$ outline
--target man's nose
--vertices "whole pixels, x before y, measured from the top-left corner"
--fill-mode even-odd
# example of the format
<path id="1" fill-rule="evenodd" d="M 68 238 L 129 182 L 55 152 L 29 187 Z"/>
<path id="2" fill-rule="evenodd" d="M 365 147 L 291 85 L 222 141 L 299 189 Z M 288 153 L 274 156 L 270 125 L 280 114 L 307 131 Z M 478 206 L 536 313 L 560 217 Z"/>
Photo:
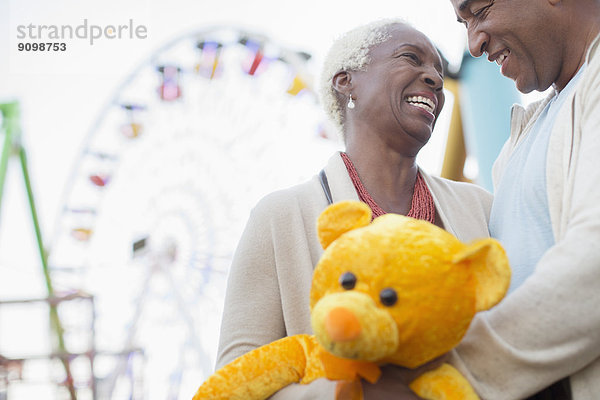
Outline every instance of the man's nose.
<path id="1" fill-rule="evenodd" d="M 480 57 L 485 52 L 487 47 L 489 43 L 489 36 L 484 32 L 479 30 L 473 29 L 468 29 L 468 44 L 470 53 L 474 57 Z"/>

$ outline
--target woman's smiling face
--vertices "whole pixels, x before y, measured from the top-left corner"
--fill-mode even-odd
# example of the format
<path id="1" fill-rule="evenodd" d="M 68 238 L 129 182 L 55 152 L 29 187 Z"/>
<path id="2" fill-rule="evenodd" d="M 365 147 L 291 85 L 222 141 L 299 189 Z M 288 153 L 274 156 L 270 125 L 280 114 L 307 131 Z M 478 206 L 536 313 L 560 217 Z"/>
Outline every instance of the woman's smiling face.
<path id="1" fill-rule="evenodd" d="M 352 73 L 353 93 L 360 105 L 353 111 L 360 114 L 356 116 L 384 131 L 395 132 L 401 130 L 424 145 L 429 139 L 437 118 L 444 104 L 442 60 L 437 50 L 426 36 L 410 26 L 399 24 L 388 27 L 389 39 L 372 47 L 369 52 L 370 60 L 365 71 L 356 71 Z"/>

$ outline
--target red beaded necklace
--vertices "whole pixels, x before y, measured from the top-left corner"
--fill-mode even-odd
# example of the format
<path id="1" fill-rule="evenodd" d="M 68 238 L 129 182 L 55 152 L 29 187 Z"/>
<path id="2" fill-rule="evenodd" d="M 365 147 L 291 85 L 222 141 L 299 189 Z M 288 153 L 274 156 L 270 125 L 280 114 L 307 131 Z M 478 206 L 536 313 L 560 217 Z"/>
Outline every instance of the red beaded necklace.
<path id="1" fill-rule="evenodd" d="M 411 204 L 411 208 L 407 216 L 427 221 L 431 223 L 435 223 L 435 206 L 432 195 L 420 173 L 421 172 L 417 172 L 416 180 Z M 347 169 L 350 177 L 358 193 L 360 200 L 366 203 L 371 208 L 373 215 L 373 219 L 386 213 L 374 200 L 363 185 L 353 164 L 347 154 L 342 151 L 341 156 Z"/>

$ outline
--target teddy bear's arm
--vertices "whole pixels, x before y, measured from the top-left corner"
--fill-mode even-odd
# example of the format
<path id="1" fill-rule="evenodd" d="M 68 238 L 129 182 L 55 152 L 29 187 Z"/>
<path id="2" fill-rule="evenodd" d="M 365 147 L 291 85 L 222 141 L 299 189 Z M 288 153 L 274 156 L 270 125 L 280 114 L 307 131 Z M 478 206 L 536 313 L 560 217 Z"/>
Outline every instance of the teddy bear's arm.
<path id="1" fill-rule="evenodd" d="M 319 355 L 319 347 L 313 335 L 295 335 L 286 337 L 258 348 L 241 356 L 217 371 L 205 381 L 194 396 L 193 400 L 208 399 L 214 400 L 223 399 L 238 399 L 251 400 L 265 399 L 277 391 L 292 383 L 300 382 L 306 384 L 325 375 Z"/>
<path id="2" fill-rule="evenodd" d="M 416 379 L 410 384 L 410 388 L 423 399 L 432 400 L 444 399 L 451 400 L 479 400 L 479 398 L 470 384 L 455 368 L 448 364 L 443 364 L 434 370 L 425 373 Z"/>

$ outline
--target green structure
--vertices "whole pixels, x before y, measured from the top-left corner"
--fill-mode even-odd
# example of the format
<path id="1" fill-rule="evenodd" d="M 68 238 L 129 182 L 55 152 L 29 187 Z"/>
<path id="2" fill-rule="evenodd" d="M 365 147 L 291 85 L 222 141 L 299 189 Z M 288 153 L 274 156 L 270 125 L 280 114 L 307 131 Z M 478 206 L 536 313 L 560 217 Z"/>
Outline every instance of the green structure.
<path id="1" fill-rule="evenodd" d="M 76 395 L 64 340 L 64 331 L 57 312 L 56 302 L 52 301 L 55 295 L 48 267 L 48 257 L 43 241 L 35 204 L 28 168 L 26 153 L 21 141 L 20 114 L 19 102 L 13 102 L 0 104 L 0 112 L 2 116 L 2 125 L 0 132 L 4 132 L 4 139 L 0 161 L 0 211 L 2 205 L 3 191 L 9 164 L 9 159 L 13 156 L 18 156 L 27 193 L 28 201 L 33 224 L 45 282 L 50 306 L 50 317 L 51 329 L 56 333 L 58 353 L 65 356 L 60 358 L 64 366 L 67 378 L 66 383 L 72 400 L 76 400 Z"/>

